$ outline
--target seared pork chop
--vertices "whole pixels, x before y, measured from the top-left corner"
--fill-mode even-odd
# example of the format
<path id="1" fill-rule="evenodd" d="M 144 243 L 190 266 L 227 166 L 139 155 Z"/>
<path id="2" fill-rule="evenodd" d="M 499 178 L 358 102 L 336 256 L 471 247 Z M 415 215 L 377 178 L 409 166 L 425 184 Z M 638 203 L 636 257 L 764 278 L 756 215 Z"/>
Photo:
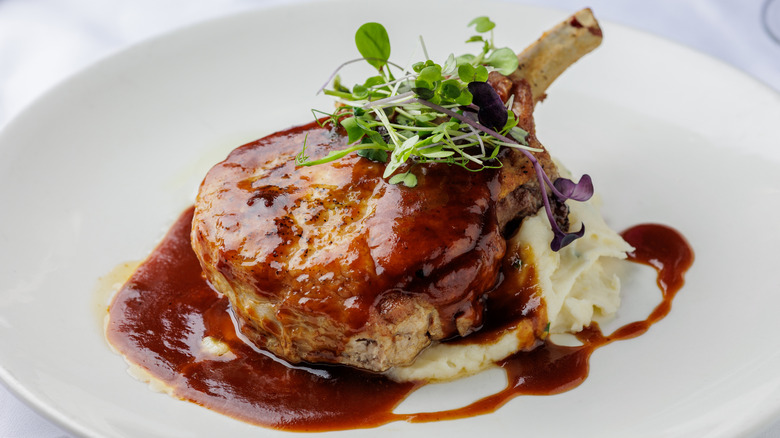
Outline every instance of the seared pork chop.
<path id="1" fill-rule="evenodd" d="M 208 173 L 197 196 L 191 242 L 210 283 L 229 298 L 241 331 L 252 343 L 289 361 L 339 363 L 376 371 L 411 363 L 419 352 L 432 342 L 471 333 L 482 325 L 484 296 L 496 287 L 506 247 L 505 234 L 543 204 L 532 163 L 516 149 L 504 148 L 498 156 L 504 167 L 476 172 L 441 164 L 417 164 L 410 168 L 419 181 L 416 188 L 390 184 L 382 177 L 385 165 L 352 155 L 340 160 L 311 167 L 296 167 L 295 158 L 306 140 L 308 155 L 318 157 L 347 146 L 346 134 L 337 129 L 315 123 L 283 131 L 238 148 Z M 489 81 L 504 99 L 514 95 L 513 109 L 529 136 L 530 145 L 543 150 L 534 154 L 553 181 L 558 176 L 555 166 L 535 136 L 532 113 L 537 97 L 526 79 L 492 75 Z"/>

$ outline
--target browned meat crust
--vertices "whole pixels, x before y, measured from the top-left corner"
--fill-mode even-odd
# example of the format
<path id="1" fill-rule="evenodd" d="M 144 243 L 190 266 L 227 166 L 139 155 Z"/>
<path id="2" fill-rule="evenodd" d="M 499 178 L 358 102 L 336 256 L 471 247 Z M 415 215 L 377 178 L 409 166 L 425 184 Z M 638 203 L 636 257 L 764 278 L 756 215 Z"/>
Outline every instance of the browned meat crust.
<path id="1" fill-rule="evenodd" d="M 457 167 L 426 165 L 414 167 L 419 183 L 415 189 L 389 184 L 381 177 L 384 165 L 355 157 L 320 166 L 296 169 L 293 158 L 308 134 L 309 153 L 319 155 L 344 146 L 347 139 L 330 129 L 310 125 L 278 133 L 240 148 L 209 172 L 203 183 L 196 203 L 192 242 L 210 282 L 229 297 L 245 334 L 260 346 L 291 361 L 337 362 L 378 370 L 409 362 L 432 340 L 467 334 L 480 325 L 483 295 L 495 285 L 506 246 L 496 221 L 495 200 L 500 190 L 497 172 L 469 172 Z"/>

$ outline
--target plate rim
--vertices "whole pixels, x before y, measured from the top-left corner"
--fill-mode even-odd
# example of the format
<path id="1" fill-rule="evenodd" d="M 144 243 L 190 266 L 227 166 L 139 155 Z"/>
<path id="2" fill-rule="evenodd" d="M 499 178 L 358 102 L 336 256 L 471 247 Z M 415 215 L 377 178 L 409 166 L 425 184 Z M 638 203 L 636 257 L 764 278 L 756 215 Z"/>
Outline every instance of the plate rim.
<path id="1" fill-rule="evenodd" d="M 153 44 L 167 40 L 171 35 L 197 32 L 199 28 L 250 14 L 257 14 L 272 9 L 286 9 L 316 2 L 312 0 L 300 0 L 290 4 L 261 4 L 248 10 L 228 14 L 175 28 L 154 36 L 146 38 L 96 60 L 83 68 L 63 78 L 31 102 L 3 125 L 0 125 L 0 146 L 4 144 L 5 135 L 15 130 L 15 126 L 33 117 L 38 107 L 44 105 L 51 95 L 69 86 L 74 80 L 92 74 L 104 66 L 125 55 L 130 50 L 143 50 L 144 45 Z M 94 431 L 63 414 L 52 405 L 33 392 L 14 376 L 10 369 L 6 367 L 5 361 L 0 357 L 0 382 L 16 397 L 42 416 L 75 435 L 84 436 L 93 436 Z M 605 20 L 599 21 L 614 28 L 622 28 L 630 32 L 643 34 L 650 38 L 663 41 L 667 44 L 682 48 L 719 65 L 763 88 L 779 98 L 780 93 L 752 75 L 709 54 L 701 52 L 689 46 L 649 32 Z M 512 3 L 498 1 L 494 4 L 521 9 L 532 9 L 565 14 L 562 9 Z M 780 417 L 780 403 L 779 401 L 774 413 L 765 415 L 763 423 L 754 425 L 751 432 L 758 432 Z M 339 3 L 351 3 L 350 0 L 340 0 Z"/>

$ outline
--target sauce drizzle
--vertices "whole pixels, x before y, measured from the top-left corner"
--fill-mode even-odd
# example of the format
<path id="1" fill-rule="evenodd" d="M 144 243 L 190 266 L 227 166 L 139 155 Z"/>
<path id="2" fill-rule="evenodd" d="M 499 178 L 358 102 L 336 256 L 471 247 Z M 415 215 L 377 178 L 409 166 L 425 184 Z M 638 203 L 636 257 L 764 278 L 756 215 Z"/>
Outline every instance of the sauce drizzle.
<path id="1" fill-rule="evenodd" d="M 640 224 L 626 230 L 620 235 L 636 249 L 628 255 L 628 260 L 653 267 L 657 272 L 657 282 L 662 294 L 662 300 L 645 320 L 634 322 L 624 325 L 608 336 L 603 335 L 596 322 L 575 335 L 583 344 L 579 346 L 562 346 L 547 342 L 530 351 L 521 351 L 498 363 L 507 372 L 508 384 L 505 389 L 462 408 L 450 411 L 418 414 L 406 420 L 417 422 L 462 418 L 491 413 L 518 395 L 550 395 L 565 392 L 576 387 L 584 381 L 588 374 L 590 356 L 596 349 L 612 342 L 636 337 L 646 332 L 651 326 L 669 313 L 673 299 L 684 283 L 684 275 L 693 263 L 694 255 L 690 246 L 681 234 L 668 226 L 656 224 Z"/>
<path id="2" fill-rule="evenodd" d="M 152 254 L 138 269 L 117 294 L 110 308 L 106 335 L 110 343 L 130 360 L 170 387 L 174 395 L 249 423 L 291 431 L 323 431 L 374 427 L 394 421 L 425 422 L 474 416 L 493 412 L 518 395 L 556 394 L 577 387 L 588 375 L 588 359 L 595 349 L 614 341 L 638 336 L 668 313 L 674 296 L 683 283 L 683 275 L 693 261 L 693 253 L 684 238 L 671 228 L 652 224 L 635 226 L 622 235 L 637 250 L 628 255 L 631 261 L 652 265 L 658 272 L 658 283 L 663 293 L 663 300 L 646 320 L 629 324 L 605 337 L 595 324 L 577 335 L 584 345 L 575 347 L 558 346 L 548 342 L 531 351 L 517 353 L 498 364 L 507 371 L 509 383 L 505 389 L 462 408 L 448 411 L 412 414 L 394 414 L 393 409 L 423 383 L 397 383 L 379 375 L 339 366 L 292 366 L 272 356 L 253 349 L 236 334 L 227 299 L 215 292 L 202 277 L 200 266 L 191 248 L 189 239 L 193 210 L 187 209 Z M 209 336 L 228 346 L 230 353 L 220 355 L 203 347 L 202 339 Z"/>

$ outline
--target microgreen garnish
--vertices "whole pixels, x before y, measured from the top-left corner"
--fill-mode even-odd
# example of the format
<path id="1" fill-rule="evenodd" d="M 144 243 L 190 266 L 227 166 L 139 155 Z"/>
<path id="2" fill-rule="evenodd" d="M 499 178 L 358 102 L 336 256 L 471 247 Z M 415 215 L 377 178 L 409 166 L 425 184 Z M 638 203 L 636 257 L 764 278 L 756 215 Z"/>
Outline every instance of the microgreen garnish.
<path id="1" fill-rule="evenodd" d="M 510 48 L 495 48 L 493 32 L 495 25 L 488 17 L 478 17 L 469 23 L 478 33 L 465 42 L 481 44 L 481 51 L 477 55 L 467 54 L 456 57 L 450 54 L 442 65 L 429 59 L 422 38 L 421 42 L 426 59 L 403 69 L 390 61 L 391 47 L 386 29 L 379 23 L 365 23 L 355 33 L 355 43 L 362 57 L 342 64 L 331 77 L 321 91 L 335 99 L 338 109 L 326 115 L 325 122 L 343 128 L 347 135 L 348 145 L 344 150 L 332 151 L 322 158 L 311 160 L 305 154 L 305 145 L 296 159 L 297 165 L 308 166 L 334 161 L 353 152 L 364 158 L 386 164 L 383 176 L 392 184 L 402 184 L 410 188 L 417 186 L 417 178 L 412 171 L 415 163 L 444 163 L 475 171 L 503 166 L 497 156 L 501 147 L 517 148 L 534 164 L 545 207 L 555 235 L 550 247 L 556 251 L 582 235 L 584 228 L 574 233 L 563 233 L 553 218 L 546 187 L 562 201 L 568 199 L 581 200 L 591 197 L 592 185 L 587 175 L 577 184 L 560 178 L 553 184 L 531 152 L 544 151 L 529 146 L 526 131 L 517 126 L 518 121 L 515 115 L 486 81 L 493 69 L 507 76 L 518 68 L 518 58 Z M 344 66 L 363 59 L 376 69 L 378 74 L 350 88 L 343 85 L 338 73 Z M 403 172 L 395 173 L 406 164 L 410 165 Z M 391 67 L 398 69 L 395 76 L 391 71 Z"/>
<path id="2" fill-rule="evenodd" d="M 370 64 L 381 71 L 389 59 L 390 55 L 390 44 L 388 35 L 384 26 L 378 23 L 365 23 L 356 31 L 355 42 L 359 52 L 367 61 Z"/>
<path id="3" fill-rule="evenodd" d="M 587 201 L 593 194 L 593 188 L 591 179 L 589 175 L 585 174 L 580 180 L 578 184 L 568 179 L 562 178 L 557 179 L 552 186 L 561 194 L 557 196 L 578 201 Z"/>
<path id="4" fill-rule="evenodd" d="M 478 119 L 481 124 L 494 130 L 499 130 L 507 124 L 509 112 L 493 87 L 485 82 L 470 82 L 467 87 L 473 96 L 473 102 L 478 108 Z"/>

